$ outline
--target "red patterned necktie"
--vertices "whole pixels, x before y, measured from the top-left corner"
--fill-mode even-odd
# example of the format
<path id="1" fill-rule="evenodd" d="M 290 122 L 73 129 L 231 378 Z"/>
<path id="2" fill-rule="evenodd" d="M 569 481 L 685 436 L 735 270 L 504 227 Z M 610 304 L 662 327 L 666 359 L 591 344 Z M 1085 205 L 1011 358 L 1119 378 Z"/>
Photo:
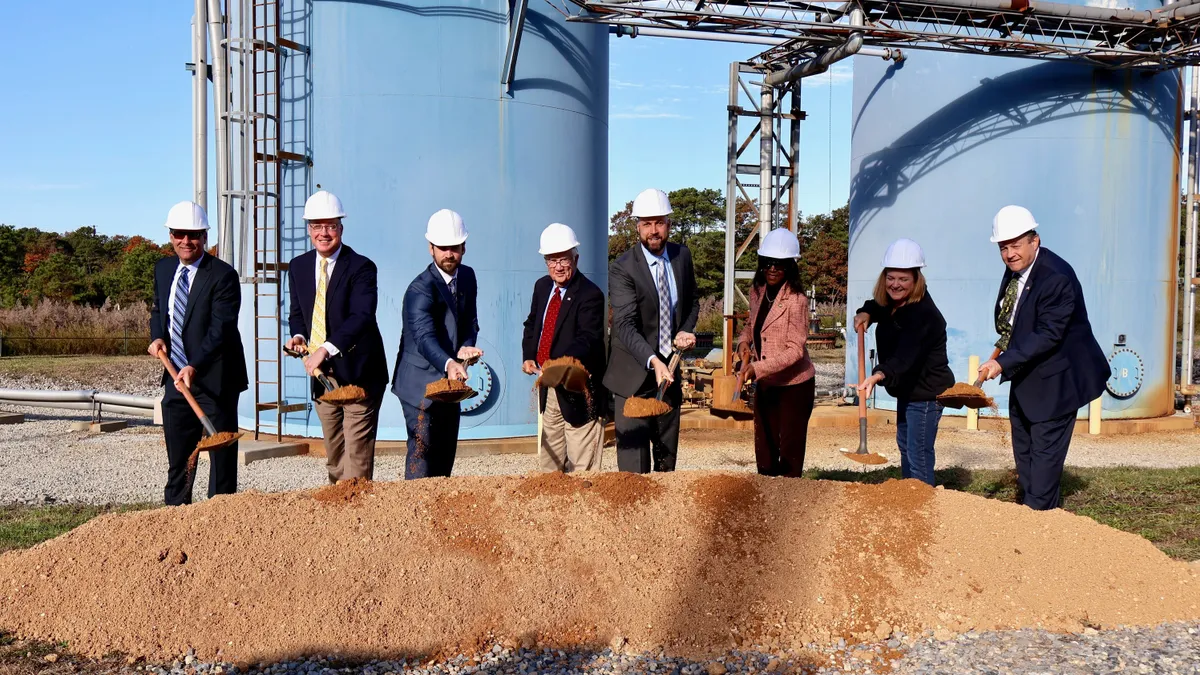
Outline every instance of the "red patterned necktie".
<path id="1" fill-rule="evenodd" d="M 555 288 L 552 295 L 545 317 L 537 354 L 537 363 L 540 367 L 549 357 L 557 319 L 561 304 L 559 289 Z"/>

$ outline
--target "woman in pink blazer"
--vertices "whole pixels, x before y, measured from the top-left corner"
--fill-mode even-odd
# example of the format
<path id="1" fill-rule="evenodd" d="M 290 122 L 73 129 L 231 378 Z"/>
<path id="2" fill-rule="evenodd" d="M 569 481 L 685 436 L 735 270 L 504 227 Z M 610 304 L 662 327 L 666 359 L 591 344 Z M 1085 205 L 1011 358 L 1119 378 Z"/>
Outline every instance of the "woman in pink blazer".
<path id="1" fill-rule="evenodd" d="M 754 404 L 755 452 L 758 472 L 763 475 L 797 477 L 802 475 L 808 424 L 813 410 L 815 391 L 815 370 L 806 348 L 809 313 L 808 301 L 801 288 L 796 258 L 800 255 L 796 234 L 784 229 L 770 231 L 758 249 L 759 263 L 751 291 L 749 319 L 739 338 L 737 349 L 747 381 L 757 380 Z"/>

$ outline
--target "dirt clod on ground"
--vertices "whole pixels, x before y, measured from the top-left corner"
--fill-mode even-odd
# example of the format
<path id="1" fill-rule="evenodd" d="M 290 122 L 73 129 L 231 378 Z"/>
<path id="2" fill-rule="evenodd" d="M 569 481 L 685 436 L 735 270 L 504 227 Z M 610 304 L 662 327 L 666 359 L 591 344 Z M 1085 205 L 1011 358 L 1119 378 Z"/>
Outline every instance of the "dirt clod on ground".
<path id="1" fill-rule="evenodd" d="M 430 479 L 390 483 L 351 481 L 313 491 L 277 494 L 241 493 L 188 506 L 103 516 L 34 548 L 0 555 L 0 628 L 24 638 L 68 642 L 78 654 L 101 655 L 115 651 L 166 661 L 194 648 L 198 658 L 265 663 L 314 653 L 389 658 L 469 651 L 490 640 L 535 638 L 539 648 L 622 646 L 625 651 L 659 651 L 696 658 L 758 644 L 783 652 L 809 644 L 878 640 L 899 630 L 908 635 L 1033 627 L 1070 631 L 1200 618 L 1200 570 L 1170 559 L 1146 541 L 1063 511 L 1042 512 L 905 480 L 868 485 L 716 472 L 680 472 L 646 475 L 619 473 Z"/>
<path id="2" fill-rule="evenodd" d="M 637 397 L 631 397 L 626 399 L 623 410 L 625 416 L 633 418 L 644 418 L 655 417 L 669 412 L 671 409 L 670 405 L 660 400 Z"/>
<path id="3" fill-rule="evenodd" d="M 327 392 L 318 398 L 319 400 L 336 405 L 343 404 L 357 403 L 366 400 L 367 396 L 365 390 L 356 385 L 347 385 L 339 387 Z"/>

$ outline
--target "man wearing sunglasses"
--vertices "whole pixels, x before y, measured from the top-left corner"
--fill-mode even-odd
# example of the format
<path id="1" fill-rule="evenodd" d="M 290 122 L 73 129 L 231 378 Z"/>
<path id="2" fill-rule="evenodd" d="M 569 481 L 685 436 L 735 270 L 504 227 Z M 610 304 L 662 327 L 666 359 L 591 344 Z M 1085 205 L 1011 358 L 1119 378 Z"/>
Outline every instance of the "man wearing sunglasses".
<path id="1" fill-rule="evenodd" d="M 166 224 L 175 255 L 158 261 L 154 271 L 154 295 L 151 307 L 149 354 L 156 357 L 164 351 L 178 373 L 173 380 L 164 369 L 162 379 L 165 389 L 162 405 L 163 426 L 168 458 L 168 476 L 163 498 L 167 505 L 191 504 L 194 476 L 187 471 L 187 459 L 202 437 L 202 426 L 178 388 L 188 388 L 217 431 L 237 432 L 237 398 L 248 386 L 246 364 L 238 326 L 241 292 L 238 275 L 230 265 L 206 253 L 208 224 L 205 210 L 195 202 L 179 202 L 169 211 Z M 208 496 L 236 493 L 238 449 L 236 442 L 226 448 L 211 451 Z"/>
<path id="2" fill-rule="evenodd" d="M 612 310 L 611 355 L 603 384 L 614 393 L 614 410 L 618 468 L 628 472 L 674 471 L 676 463 L 682 390 L 676 374 L 667 368 L 672 351 L 690 349 L 697 342 L 693 333 L 698 317 L 698 300 L 691 254 L 686 246 L 669 242 L 669 216 L 672 211 L 667 195 L 659 189 L 648 189 L 639 194 L 632 204 L 632 215 L 637 218 L 639 242 L 609 266 L 609 299 Z M 654 398 L 660 385 L 668 386 L 663 398 L 671 407 L 670 411 L 654 418 L 631 418 L 624 415 L 624 403 L 630 397 Z"/>
<path id="3" fill-rule="evenodd" d="M 288 349 L 307 352 L 304 369 L 311 375 L 312 394 L 325 441 L 327 473 L 330 483 L 353 478 L 373 478 L 374 457 L 380 407 L 388 381 L 386 354 L 376 318 L 377 298 L 377 265 L 342 242 L 344 209 L 338 196 L 321 189 L 307 199 L 303 213 L 314 249 L 294 258 L 288 265 L 290 305 Z M 368 395 L 365 401 L 340 406 L 318 400 L 326 391 L 314 375 L 324 372 L 335 386 L 359 385 Z"/>

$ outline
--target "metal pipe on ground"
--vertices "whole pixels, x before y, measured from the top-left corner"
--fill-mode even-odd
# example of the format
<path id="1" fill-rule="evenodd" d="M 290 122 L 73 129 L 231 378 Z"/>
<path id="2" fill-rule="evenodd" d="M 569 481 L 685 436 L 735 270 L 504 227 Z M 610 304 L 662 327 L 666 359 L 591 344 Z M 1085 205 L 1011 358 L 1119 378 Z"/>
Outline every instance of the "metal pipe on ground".
<path id="1" fill-rule="evenodd" d="M 153 417 L 157 401 L 153 398 L 89 390 L 75 390 L 67 391 L 0 388 L 0 403 L 12 405 L 78 410 L 91 410 L 99 406 L 101 412 L 107 411 L 119 414 Z"/>
<path id="2" fill-rule="evenodd" d="M 38 408 L 69 410 L 91 411 L 95 408 L 93 403 L 63 402 L 32 402 L 7 399 L 0 397 L 0 404 Z M 153 409 L 146 409 L 138 407 L 99 404 L 101 413 L 106 413 L 130 416 L 151 418 L 155 415 Z"/>

